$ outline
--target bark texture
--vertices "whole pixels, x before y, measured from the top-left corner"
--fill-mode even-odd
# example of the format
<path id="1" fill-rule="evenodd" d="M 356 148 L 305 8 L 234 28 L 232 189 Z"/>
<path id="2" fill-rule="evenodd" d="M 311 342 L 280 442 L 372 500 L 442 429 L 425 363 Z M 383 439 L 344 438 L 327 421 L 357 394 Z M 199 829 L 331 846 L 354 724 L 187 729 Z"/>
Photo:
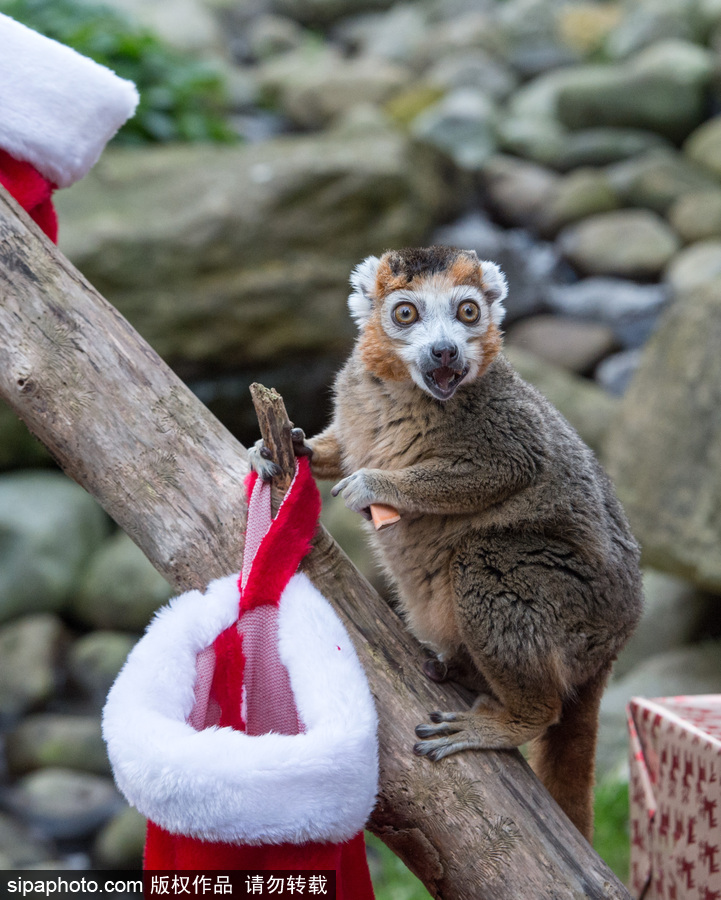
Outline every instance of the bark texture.
<path id="1" fill-rule="evenodd" d="M 197 587 L 240 568 L 245 511 L 243 480 L 247 470 L 246 452 L 132 328 L 36 229 L 12 200 L 0 190 L 0 393 L 68 474 L 91 493 L 139 545 L 158 569 L 180 589 Z M 452 686 L 431 684 L 419 671 L 423 655 L 395 615 L 355 569 L 322 527 L 304 567 L 315 584 L 335 605 L 354 640 L 377 703 L 380 718 L 381 790 L 369 827 L 385 841 L 424 882 L 433 896 L 445 900 L 544 898 L 628 898 L 626 890 L 562 814 L 517 752 L 487 752 L 456 755 L 436 764 L 413 756 L 414 728 L 431 709 L 457 708 L 468 700 Z"/>

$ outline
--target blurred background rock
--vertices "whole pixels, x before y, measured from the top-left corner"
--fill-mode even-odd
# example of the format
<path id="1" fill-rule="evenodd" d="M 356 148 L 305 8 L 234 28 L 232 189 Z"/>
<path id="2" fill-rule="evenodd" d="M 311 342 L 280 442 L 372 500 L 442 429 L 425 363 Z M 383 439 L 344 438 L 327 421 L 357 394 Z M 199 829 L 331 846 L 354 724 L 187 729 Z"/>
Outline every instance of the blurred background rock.
<path id="1" fill-rule="evenodd" d="M 721 692 L 721 4 L 718 0 L 132 0 L 113 0 L 102 12 L 85 0 L 0 0 L 1 10 L 99 59 L 139 83 L 144 103 L 86 179 L 57 195 L 61 248 L 247 446 L 257 435 L 247 386 L 256 379 L 281 390 L 294 422 L 314 434 L 328 419 L 333 376 L 354 339 L 345 304 L 350 269 L 368 254 L 411 244 L 449 243 L 500 262 L 510 284 L 505 342 L 512 362 L 558 406 L 609 467 L 643 548 L 647 607 L 643 623 L 621 658 L 603 704 L 599 762 L 599 837 L 603 854 L 624 875 L 627 841 L 619 808 L 627 776 L 624 707 L 630 696 Z M 143 820 L 120 801 L 110 779 L 97 724 L 103 699 L 126 654 L 170 589 L 89 497 L 52 468 L 49 457 L 8 410 L 0 407 L 0 719 L 4 749 L 0 778 L 0 865 L 137 866 L 143 841 Z M 327 523 L 364 572 L 383 590 L 355 518 L 325 494 Z"/>

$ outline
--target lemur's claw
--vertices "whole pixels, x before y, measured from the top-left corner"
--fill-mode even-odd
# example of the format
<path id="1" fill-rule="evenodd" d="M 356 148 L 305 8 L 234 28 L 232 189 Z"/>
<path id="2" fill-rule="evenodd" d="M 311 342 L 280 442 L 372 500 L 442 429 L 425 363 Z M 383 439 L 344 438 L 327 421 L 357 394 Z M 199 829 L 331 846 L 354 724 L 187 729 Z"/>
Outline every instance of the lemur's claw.
<path id="1" fill-rule="evenodd" d="M 256 472 L 263 481 L 270 481 L 272 478 L 277 477 L 281 474 L 281 468 L 272 459 L 271 453 L 261 438 L 248 450 L 248 459 L 251 469 Z"/>

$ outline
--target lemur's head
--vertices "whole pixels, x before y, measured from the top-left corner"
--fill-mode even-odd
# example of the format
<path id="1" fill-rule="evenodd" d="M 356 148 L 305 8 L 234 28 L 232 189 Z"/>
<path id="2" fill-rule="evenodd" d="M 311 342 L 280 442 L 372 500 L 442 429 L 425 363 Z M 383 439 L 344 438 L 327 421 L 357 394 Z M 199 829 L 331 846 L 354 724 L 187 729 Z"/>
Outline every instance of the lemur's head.
<path id="1" fill-rule="evenodd" d="M 507 292 L 505 277 L 495 263 L 479 260 L 475 252 L 444 247 L 387 251 L 381 258 L 370 256 L 353 271 L 350 281 L 354 289 L 349 298 L 350 309 L 361 330 L 359 349 L 366 368 L 385 380 L 411 380 L 438 400 L 447 401 L 462 383 L 467 383 L 483 374 L 500 349 L 501 337 L 499 327 L 505 312 L 502 304 Z"/>

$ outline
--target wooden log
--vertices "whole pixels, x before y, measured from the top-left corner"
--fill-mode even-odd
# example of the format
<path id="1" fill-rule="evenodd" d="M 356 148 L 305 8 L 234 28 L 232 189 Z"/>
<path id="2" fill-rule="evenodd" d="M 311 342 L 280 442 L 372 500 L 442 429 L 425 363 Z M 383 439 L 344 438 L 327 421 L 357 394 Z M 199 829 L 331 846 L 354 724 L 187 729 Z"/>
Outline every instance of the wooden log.
<path id="1" fill-rule="evenodd" d="M 245 512 L 243 480 L 247 470 L 246 451 L 195 397 L 113 307 L 108 304 L 39 231 L 4 191 L 0 191 L 0 393 L 70 476 L 90 492 L 142 548 L 156 568 L 179 588 L 202 587 L 211 579 L 240 569 Z M 322 527 L 303 567 L 344 620 L 366 670 L 379 713 L 381 785 L 378 802 L 369 825 L 425 883 L 432 896 L 446 900 L 534 900 L 538 898 L 629 898 L 626 890 L 558 809 L 517 752 L 461 753 L 436 763 L 413 756 L 414 728 L 432 710 L 465 707 L 468 698 L 451 685 L 435 685 L 420 673 L 423 654 L 395 614 L 359 574 Z"/>

